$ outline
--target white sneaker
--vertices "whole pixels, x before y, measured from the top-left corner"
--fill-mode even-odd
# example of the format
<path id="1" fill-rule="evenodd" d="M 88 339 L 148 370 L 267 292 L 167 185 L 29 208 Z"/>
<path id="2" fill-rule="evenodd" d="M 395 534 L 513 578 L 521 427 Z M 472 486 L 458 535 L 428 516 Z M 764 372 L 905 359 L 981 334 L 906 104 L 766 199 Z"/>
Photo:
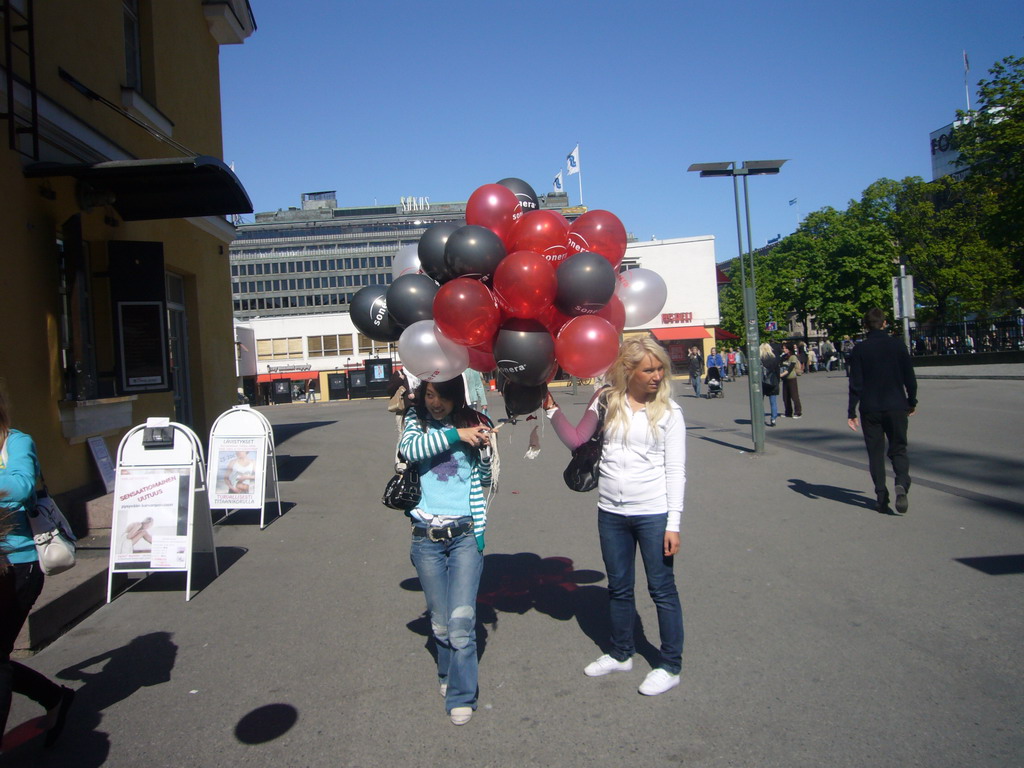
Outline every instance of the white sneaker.
<path id="1" fill-rule="evenodd" d="M 442 698 L 446 697 L 447 689 L 448 688 L 447 683 L 440 683 L 439 688 L 440 694 Z"/>
<path id="2" fill-rule="evenodd" d="M 471 707 L 456 707 L 451 710 L 450 715 L 451 722 L 455 725 L 463 725 L 469 722 L 473 715 L 473 711 Z"/>
<path id="3" fill-rule="evenodd" d="M 603 676 L 615 671 L 631 671 L 633 663 L 631 658 L 621 662 L 615 659 L 606 653 L 590 664 L 585 667 L 584 671 L 585 675 L 592 677 Z"/>
<path id="4" fill-rule="evenodd" d="M 655 668 L 646 677 L 644 681 L 638 688 L 639 693 L 649 696 L 659 695 L 670 690 L 679 685 L 680 677 L 678 674 L 672 674 L 661 668 Z"/>

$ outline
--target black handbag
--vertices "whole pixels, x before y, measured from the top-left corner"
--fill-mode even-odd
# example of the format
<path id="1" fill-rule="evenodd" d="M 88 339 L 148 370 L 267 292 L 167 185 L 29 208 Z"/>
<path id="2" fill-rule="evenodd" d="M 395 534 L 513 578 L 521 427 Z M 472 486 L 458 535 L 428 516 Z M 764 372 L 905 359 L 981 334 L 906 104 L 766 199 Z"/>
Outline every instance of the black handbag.
<path id="1" fill-rule="evenodd" d="M 388 482 L 382 496 L 382 503 L 389 508 L 402 511 L 409 511 L 418 505 L 422 496 L 422 491 L 418 469 L 414 463 L 407 462 L 405 471 L 394 475 Z"/>
<path id="2" fill-rule="evenodd" d="M 602 453 L 605 410 L 603 402 L 599 400 L 598 407 L 599 421 L 595 432 L 590 439 L 573 450 L 571 459 L 563 474 L 564 481 L 568 488 L 577 492 L 588 492 L 597 487 L 600 471 L 600 462 Z"/>

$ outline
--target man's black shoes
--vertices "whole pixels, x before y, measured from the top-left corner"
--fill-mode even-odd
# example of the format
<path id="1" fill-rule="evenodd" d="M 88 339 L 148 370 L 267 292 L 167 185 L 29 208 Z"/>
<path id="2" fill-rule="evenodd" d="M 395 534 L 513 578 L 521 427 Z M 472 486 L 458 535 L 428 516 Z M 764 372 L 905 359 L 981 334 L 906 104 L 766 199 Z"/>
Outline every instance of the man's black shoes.
<path id="1" fill-rule="evenodd" d="M 896 484 L 895 489 L 896 496 L 895 501 L 895 508 L 897 513 L 901 515 L 905 514 L 908 510 L 909 506 L 909 502 L 906 489 L 902 486 Z"/>

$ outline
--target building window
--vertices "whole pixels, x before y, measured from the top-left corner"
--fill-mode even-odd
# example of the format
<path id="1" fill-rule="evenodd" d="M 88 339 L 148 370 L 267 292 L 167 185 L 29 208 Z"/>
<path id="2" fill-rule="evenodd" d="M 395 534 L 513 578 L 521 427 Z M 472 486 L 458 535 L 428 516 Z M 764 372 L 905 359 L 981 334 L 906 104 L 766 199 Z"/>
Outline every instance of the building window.
<path id="1" fill-rule="evenodd" d="M 257 340 L 257 359 L 262 360 L 293 359 L 303 359 L 303 346 L 301 337 L 289 337 L 287 338 L 278 338 Z"/>

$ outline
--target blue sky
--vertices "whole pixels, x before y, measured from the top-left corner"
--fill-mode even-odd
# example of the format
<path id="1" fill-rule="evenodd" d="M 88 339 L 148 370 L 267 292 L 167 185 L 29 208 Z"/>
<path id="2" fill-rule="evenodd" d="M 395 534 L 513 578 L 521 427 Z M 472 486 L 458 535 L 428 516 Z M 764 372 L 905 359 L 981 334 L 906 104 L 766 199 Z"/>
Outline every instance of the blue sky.
<path id="1" fill-rule="evenodd" d="M 439 2 L 328 0 L 250 0 L 259 29 L 242 45 L 221 48 L 224 150 L 259 212 L 297 206 L 302 192 L 337 189 L 339 205 L 397 204 L 402 196 L 428 197 L 435 202 L 465 200 L 478 186 L 510 176 L 523 178 L 543 194 L 575 145 L 580 144 L 584 204 L 613 211 L 639 240 L 716 235 L 719 261 L 737 255 L 733 195 L 729 179 L 703 179 L 685 170 L 694 162 L 789 159 L 781 174 L 749 181 L 754 246 L 794 230 L 800 217 L 825 206 L 843 208 L 877 178 L 931 177 L 929 133 L 949 123 L 966 102 L 962 51 L 969 53 L 971 93 L 996 60 L 1024 54 L 1024 3 L 1010 0 L 808 2 L 509 2 Z M 578 177 L 565 177 L 571 204 L 579 203 Z"/>

